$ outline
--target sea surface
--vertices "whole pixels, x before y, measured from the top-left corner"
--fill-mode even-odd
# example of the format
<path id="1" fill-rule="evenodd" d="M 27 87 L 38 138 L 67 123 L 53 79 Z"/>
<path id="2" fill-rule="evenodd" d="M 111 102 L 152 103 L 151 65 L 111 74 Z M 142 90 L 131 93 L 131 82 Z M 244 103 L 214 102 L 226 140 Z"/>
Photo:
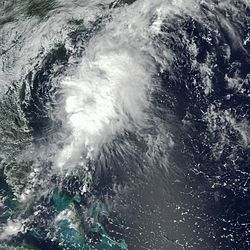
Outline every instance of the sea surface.
<path id="1" fill-rule="evenodd" d="M 0 250 L 210 250 L 250 250 L 250 171 L 250 0 L 39 0 L 0 0 Z"/>

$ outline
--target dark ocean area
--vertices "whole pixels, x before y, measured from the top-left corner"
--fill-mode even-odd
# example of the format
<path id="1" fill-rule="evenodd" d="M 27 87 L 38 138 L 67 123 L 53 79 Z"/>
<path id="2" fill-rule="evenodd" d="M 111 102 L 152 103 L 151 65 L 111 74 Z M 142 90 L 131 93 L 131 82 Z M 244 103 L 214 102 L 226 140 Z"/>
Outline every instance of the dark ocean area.
<path id="1" fill-rule="evenodd" d="M 250 170 L 250 0 L 73 0 L 0 0 L 0 250 L 197 250 L 250 250 Z"/>

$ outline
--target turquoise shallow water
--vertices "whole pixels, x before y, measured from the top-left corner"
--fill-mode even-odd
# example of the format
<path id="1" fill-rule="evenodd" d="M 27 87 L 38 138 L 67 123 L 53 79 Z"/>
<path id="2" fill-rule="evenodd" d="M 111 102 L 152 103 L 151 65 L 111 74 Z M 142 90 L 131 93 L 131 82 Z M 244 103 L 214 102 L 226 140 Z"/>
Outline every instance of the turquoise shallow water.
<path id="1" fill-rule="evenodd" d="M 250 7 L 247 0 L 238 1 L 192 0 L 188 1 L 142 0 L 77 0 L 67 1 L 14 0 L 0 1 L 0 249 L 66 250 L 132 250 L 249 249 L 249 161 L 250 115 L 249 111 L 250 81 Z"/>

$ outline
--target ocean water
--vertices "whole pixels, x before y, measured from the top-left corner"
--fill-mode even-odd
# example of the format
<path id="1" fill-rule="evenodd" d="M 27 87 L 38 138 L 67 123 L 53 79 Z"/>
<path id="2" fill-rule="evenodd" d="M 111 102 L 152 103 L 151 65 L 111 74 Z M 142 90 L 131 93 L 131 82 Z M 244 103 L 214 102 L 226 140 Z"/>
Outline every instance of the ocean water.
<path id="1" fill-rule="evenodd" d="M 0 185 L 0 249 L 73 249 L 134 250 L 223 249 L 249 249 L 249 145 L 250 129 L 249 125 L 250 71 L 250 4 L 248 0 L 138 0 L 134 1 L 88 0 L 24 0 L 1 0 L 0 5 Z"/>

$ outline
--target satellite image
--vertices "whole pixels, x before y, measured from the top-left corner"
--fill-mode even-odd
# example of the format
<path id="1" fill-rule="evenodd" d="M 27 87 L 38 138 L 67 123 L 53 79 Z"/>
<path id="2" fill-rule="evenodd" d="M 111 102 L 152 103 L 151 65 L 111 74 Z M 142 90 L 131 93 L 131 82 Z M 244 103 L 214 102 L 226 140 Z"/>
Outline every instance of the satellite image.
<path id="1" fill-rule="evenodd" d="M 250 0 L 0 0 L 0 250 L 250 250 Z"/>

